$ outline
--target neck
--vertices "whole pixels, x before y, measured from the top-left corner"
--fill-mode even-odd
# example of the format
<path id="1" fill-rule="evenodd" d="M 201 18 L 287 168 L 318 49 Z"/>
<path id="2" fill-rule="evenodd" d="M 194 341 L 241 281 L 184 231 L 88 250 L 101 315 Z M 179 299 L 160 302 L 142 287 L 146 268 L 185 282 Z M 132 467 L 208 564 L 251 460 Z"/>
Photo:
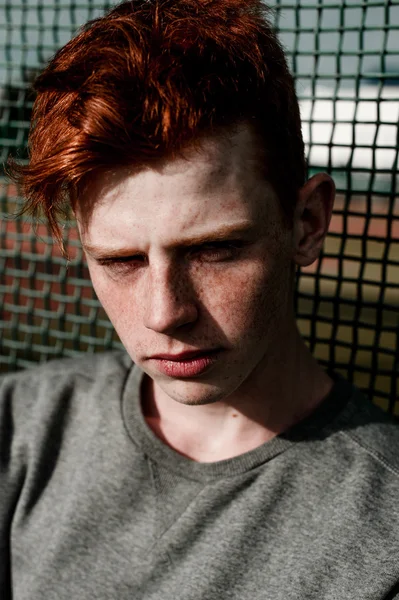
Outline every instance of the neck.
<path id="1" fill-rule="evenodd" d="M 181 454 L 198 462 L 214 462 L 240 455 L 257 447 L 282 433 L 313 412 L 330 391 L 332 387 L 332 380 L 316 362 L 295 328 L 290 344 L 285 340 L 284 349 L 275 355 L 265 366 L 260 364 L 243 385 L 225 400 L 211 404 L 196 406 L 185 405 L 175 401 L 162 391 L 153 380 L 145 376 L 142 389 L 142 401 L 144 416 L 151 429 L 163 442 Z"/>

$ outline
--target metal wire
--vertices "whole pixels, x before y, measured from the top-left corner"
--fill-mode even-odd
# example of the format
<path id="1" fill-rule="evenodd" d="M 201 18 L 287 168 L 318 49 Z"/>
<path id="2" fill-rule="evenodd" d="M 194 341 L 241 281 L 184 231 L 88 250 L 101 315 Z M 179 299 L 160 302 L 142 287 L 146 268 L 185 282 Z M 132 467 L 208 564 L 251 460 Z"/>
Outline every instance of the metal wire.
<path id="1" fill-rule="evenodd" d="M 310 174 L 322 170 L 330 172 L 336 181 L 338 193 L 330 230 L 322 255 L 315 265 L 298 272 L 296 302 L 299 328 L 311 349 L 322 364 L 339 372 L 359 385 L 374 401 L 385 409 L 398 415 L 399 375 L 399 196 L 398 192 L 399 142 L 399 1 L 313 0 L 305 1 L 280 0 L 272 3 L 272 17 L 285 47 L 294 74 L 301 107 Z M 35 234 L 27 220 L 12 218 L 22 202 L 15 187 L 1 175 L 0 182 L 0 370 L 11 370 L 29 367 L 54 357 L 106 350 L 121 345 L 94 294 L 73 224 L 66 224 L 64 231 L 65 244 L 71 258 L 68 266 L 53 243 L 46 224 L 40 224 Z M 26 159 L 26 144 L 32 99 L 29 95 L 30 80 L 54 52 L 71 37 L 80 25 L 102 13 L 111 4 L 97 0 L 7 0 L 0 3 L 0 160 L 4 163 L 10 152 Z"/>

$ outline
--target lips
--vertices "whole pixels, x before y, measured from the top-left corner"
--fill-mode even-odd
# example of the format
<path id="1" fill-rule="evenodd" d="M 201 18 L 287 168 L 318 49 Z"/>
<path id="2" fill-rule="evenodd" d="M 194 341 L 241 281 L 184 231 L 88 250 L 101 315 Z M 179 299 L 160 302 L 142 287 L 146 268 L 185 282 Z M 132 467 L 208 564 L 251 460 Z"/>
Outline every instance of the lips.
<path id="1" fill-rule="evenodd" d="M 204 351 L 191 351 L 175 355 L 161 355 L 150 357 L 155 368 L 162 374 L 172 378 L 189 378 L 199 376 L 210 370 L 213 366 L 217 364 L 221 350 L 208 350 Z"/>

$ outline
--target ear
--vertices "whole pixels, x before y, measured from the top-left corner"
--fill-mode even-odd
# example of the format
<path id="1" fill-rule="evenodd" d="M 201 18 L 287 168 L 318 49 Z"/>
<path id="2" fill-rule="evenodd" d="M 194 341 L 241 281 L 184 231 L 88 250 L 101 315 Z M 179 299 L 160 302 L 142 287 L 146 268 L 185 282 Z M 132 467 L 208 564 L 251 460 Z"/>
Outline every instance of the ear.
<path id="1" fill-rule="evenodd" d="M 295 246 L 293 259 L 298 266 L 309 266 L 318 258 L 329 227 L 335 195 L 335 184 L 329 175 L 325 173 L 318 173 L 307 181 L 299 192 L 294 218 L 294 242 Z"/>

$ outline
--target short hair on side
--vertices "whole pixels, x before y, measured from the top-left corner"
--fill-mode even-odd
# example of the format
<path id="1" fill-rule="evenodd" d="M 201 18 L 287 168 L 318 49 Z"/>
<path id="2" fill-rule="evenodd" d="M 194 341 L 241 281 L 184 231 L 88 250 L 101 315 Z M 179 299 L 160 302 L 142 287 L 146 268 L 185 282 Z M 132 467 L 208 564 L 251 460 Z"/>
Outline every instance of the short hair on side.
<path id="1" fill-rule="evenodd" d="M 139 170 L 176 156 L 205 135 L 216 135 L 241 122 L 248 123 L 257 136 L 260 169 L 276 190 L 287 218 L 291 222 L 298 191 L 307 177 L 299 109 L 293 81 L 283 50 L 268 20 L 269 10 L 261 0 L 127 0 L 116 6 L 105 15 L 86 24 L 74 38 L 58 51 L 35 81 L 36 98 L 34 103 L 29 141 L 29 165 L 22 165 L 13 160 L 9 161 L 9 173 L 20 185 L 26 201 L 23 211 L 36 216 L 43 212 L 56 239 L 63 245 L 58 220 L 68 206 L 73 205 L 86 181 L 98 171 L 127 165 Z"/>

